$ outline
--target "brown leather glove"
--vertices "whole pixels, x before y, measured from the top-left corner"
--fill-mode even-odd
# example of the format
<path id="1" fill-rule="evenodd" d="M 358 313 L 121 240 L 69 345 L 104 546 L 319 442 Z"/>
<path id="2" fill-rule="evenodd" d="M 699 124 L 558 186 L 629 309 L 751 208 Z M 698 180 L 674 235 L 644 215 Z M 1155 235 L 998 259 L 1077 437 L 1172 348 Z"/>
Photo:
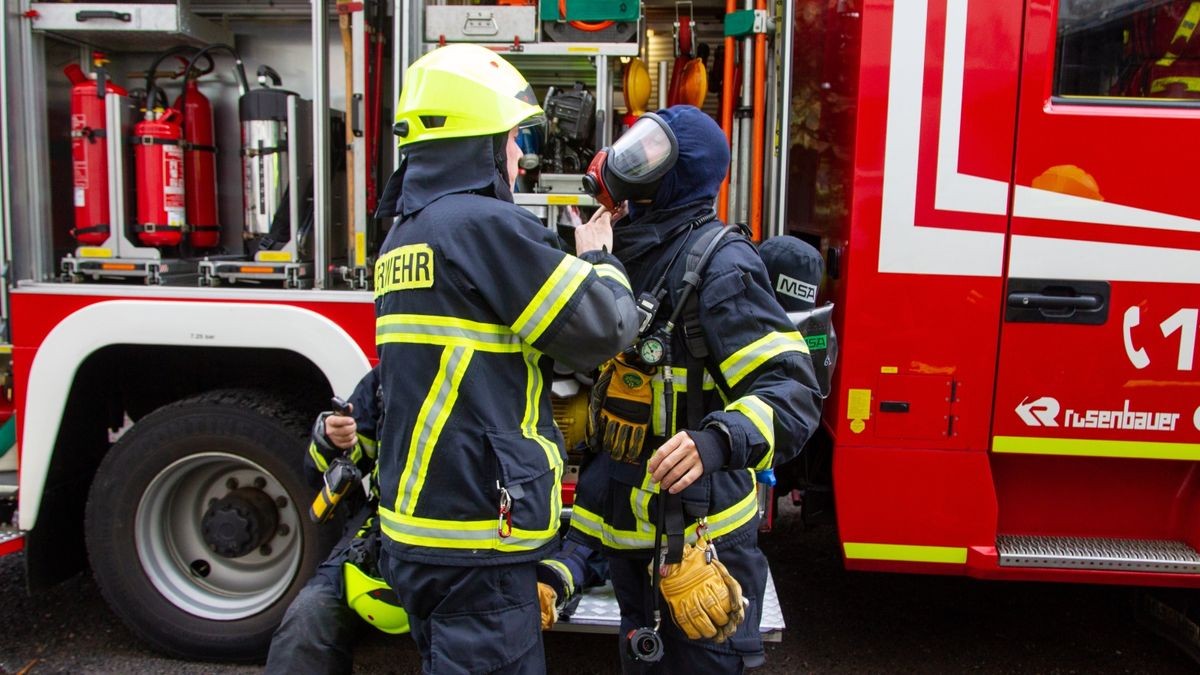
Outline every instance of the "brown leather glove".
<path id="1" fill-rule="evenodd" d="M 537 586 L 541 618 L 541 627 L 543 631 L 548 630 L 552 628 L 557 619 L 558 613 L 556 605 L 557 601 L 557 593 L 547 584 L 539 582 Z"/>
<path id="2" fill-rule="evenodd" d="M 623 354 L 611 360 L 603 366 L 590 395 L 588 422 L 588 441 L 591 449 L 607 451 L 614 459 L 635 464 L 640 460 L 652 412 L 652 393 L 651 380 L 654 370 L 644 371 L 628 363 Z"/>
<path id="3" fill-rule="evenodd" d="M 730 575 L 722 563 L 714 557 L 710 560 L 706 559 L 707 542 L 702 540 L 686 547 L 681 562 L 668 567 L 660 583 L 660 590 L 667 603 L 675 622 L 689 638 L 695 640 L 707 638 L 722 642 L 734 633 L 745 618 L 745 602 L 741 594 L 740 584 Z"/>

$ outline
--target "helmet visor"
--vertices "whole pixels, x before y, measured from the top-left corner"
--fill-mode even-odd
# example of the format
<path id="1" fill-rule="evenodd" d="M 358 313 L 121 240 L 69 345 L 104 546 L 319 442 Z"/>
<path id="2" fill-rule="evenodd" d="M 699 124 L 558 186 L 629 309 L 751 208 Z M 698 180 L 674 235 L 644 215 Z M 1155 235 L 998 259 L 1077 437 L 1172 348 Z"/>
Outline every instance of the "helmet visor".
<path id="1" fill-rule="evenodd" d="M 662 177 L 674 164 L 678 155 L 677 141 L 673 133 L 664 120 L 652 113 L 647 113 L 636 121 L 626 133 L 611 146 L 607 161 L 609 169 L 622 179 L 630 183 L 647 183 Z"/>

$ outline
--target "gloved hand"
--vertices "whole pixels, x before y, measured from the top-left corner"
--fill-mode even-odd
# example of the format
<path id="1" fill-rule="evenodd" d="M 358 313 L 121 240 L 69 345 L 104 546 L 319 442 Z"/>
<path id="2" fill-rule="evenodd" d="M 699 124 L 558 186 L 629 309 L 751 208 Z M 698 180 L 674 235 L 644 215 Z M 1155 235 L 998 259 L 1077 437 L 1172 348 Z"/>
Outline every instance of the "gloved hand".
<path id="1" fill-rule="evenodd" d="M 667 603 L 675 622 L 690 639 L 710 638 L 721 643 L 734 633 L 744 620 L 746 603 L 741 593 L 740 585 L 728 572 L 724 565 L 714 557 L 708 561 L 705 554 L 708 544 L 702 540 L 685 548 L 681 563 L 668 566 L 660 584 L 660 590 Z"/>
<path id="2" fill-rule="evenodd" d="M 594 449 L 602 449 L 618 460 L 630 463 L 638 463 L 641 455 L 651 416 L 652 391 L 651 380 L 654 370 L 644 371 L 628 363 L 623 353 L 605 364 L 590 393 L 588 423 L 588 443 Z"/>
<path id="3" fill-rule="evenodd" d="M 557 592 L 546 583 L 538 582 L 537 587 L 541 618 L 541 629 L 544 631 L 552 628 L 557 619 L 558 614 L 557 605 Z"/>
<path id="4" fill-rule="evenodd" d="M 343 455 L 348 450 L 353 450 L 357 442 L 356 423 L 353 417 L 341 415 L 331 411 L 325 411 L 318 415 L 311 432 L 311 441 L 310 452 L 320 456 L 321 461 L 316 461 L 317 468 L 322 471 L 336 458 Z M 352 459 L 357 462 L 358 457 L 356 452 L 351 452 Z"/>

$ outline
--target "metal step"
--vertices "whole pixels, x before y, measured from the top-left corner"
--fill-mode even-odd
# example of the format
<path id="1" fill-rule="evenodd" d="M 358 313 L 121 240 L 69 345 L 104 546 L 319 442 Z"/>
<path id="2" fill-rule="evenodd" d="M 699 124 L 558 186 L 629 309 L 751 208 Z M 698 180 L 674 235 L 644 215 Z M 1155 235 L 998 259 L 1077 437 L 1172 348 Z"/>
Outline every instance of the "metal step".
<path id="1" fill-rule="evenodd" d="M 0 471 L 0 499 L 11 496 L 16 494 L 18 489 L 18 471 Z"/>
<path id="2" fill-rule="evenodd" d="M 24 543 L 23 538 L 25 533 L 18 530 L 8 528 L 4 528 L 0 530 L 0 557 L 21 551 L 24 547 Z"/>
<path id="3" fill-rule="evenodd" d="M 578 606 L 569 617 L 562 617 L 553 627 L 554 631 L 597 633 L 616 633 L 620 626 L 620 612 L 611 583 L 584 591 Z M 778 642 L 782 640 L 782 632 L 785 627 L 784 619 L 772 576 L 768 569 L 768 574 L 760 630 L 765 641 Z"/>
<path id="4" fill-rule="evenodd" d="M 1097 538 L 998 535 L 996 546 L 1001 566 L 1020 567 L 1063 568 L 1193 574 L 1200 573 L 1200 555 L 1191 546 L 1179 541 Z"/>

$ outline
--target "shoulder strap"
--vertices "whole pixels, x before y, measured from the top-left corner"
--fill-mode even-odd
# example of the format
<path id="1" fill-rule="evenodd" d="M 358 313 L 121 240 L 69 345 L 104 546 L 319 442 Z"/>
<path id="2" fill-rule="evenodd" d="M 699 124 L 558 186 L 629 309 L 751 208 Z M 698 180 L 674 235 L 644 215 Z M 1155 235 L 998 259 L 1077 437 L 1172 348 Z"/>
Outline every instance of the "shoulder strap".
<path id="1" fill-rule="evenodd" d="M 738 225 L 727 225 L 720 228 L 714 228 L 698 237 L 688 253 L 684 275 L 684 295 L 681 299 L 681 325 L 688 353 L 686 368 L 688 383 L 686 398 L 688 428 L 697 429 L 704 415 L 704 392 L 703 385 L 704 365 L 709 353 L 704 337 L 704 331 L 699 318 L 699 289 L 702 284 L 705 269 L 714 252 L 727 236 L 740 229 Z"/>
<path id="2" fill-rule="evenodd" d="M 740 225 L 732 224 L 718 228 L 714 228 L 698 237 L 687 254 L 685 270 L 683 277 L 684 287 L 684 295 L 681 299 L 681 322 L 688 351 L 695 359 L 702 361 L 708 357 L 708 351 L 704 339 L 704 333 L 699 321 L 698 294 L 706 267 L 713 254 L 728 235 L 741 232 Z"/>

